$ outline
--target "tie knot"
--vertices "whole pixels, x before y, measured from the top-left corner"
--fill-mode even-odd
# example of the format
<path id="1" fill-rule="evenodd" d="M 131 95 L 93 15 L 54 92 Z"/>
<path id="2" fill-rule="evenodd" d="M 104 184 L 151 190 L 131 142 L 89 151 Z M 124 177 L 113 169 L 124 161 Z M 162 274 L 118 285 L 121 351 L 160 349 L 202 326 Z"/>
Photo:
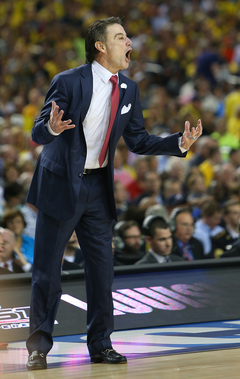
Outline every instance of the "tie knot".
<path id="1" fill-rule="evenodd" d="M 113 85 L 116 85 L 118 82 L 118 76 L 116 75 L 112 75 L 114 76 L 111 76 L 110 80 Z"/>

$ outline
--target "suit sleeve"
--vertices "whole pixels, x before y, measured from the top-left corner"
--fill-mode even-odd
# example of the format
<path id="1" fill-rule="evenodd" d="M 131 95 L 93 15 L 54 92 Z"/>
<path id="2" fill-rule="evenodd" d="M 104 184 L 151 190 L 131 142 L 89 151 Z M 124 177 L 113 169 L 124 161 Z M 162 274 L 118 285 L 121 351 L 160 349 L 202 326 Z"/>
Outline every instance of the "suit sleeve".
<path id="1" fill-rule="evenodd" d="M 181 133 L 176 133 L 171 135 L 164 138 L 154 135 L 149 135 L 145 128 L 141 105 L 139 99 L 139 91 L 136 83 L 135 85 L 135 98 L 133 102 L 133 108 L 130 120 L 127 126 L 124 131 L 123 136 L 126 144 L 131 152 L 142 155 L 173 155 L 181 157 L 185 157 L 187 152 L 183 153 L 179 150 L 178 139 L 181 135 Z"/>
<path id="2" fill-rule="evenodd" d="M 53 141 L 56 137 L 49 133 L 47 128 L 47 124 L 50 118 L 50 114 L 52 106 L 52 101 L 55 101 L 58 106 L 60 110 L 63 110 L 65 115 L 68 108 L 69 102 L 69 98 L 67 90 L 63 76 L 57 75 L 53 80 L 47 93 L 44 106 L 43 107 L 40 116 L 35 120 L 34 125 L 32 131 L 32 138 L 35 143 L 40 144 L 47 144 Z M 64 114 L 63 117 L 64 120 Z"/>

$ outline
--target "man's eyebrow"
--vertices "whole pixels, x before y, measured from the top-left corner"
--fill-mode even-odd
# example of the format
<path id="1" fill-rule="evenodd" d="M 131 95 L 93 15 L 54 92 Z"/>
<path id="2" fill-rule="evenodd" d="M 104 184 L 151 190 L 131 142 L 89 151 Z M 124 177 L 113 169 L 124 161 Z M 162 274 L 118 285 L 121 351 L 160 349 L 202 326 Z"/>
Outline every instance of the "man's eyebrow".
<path id="1" fill-rule="evenodd" d="M 117 33 L 114 37 L 114 40 L 117 36 L 121 35 L 122 36 L 127 36 L 125 34 L 120 32 L 121 33 Z"/>

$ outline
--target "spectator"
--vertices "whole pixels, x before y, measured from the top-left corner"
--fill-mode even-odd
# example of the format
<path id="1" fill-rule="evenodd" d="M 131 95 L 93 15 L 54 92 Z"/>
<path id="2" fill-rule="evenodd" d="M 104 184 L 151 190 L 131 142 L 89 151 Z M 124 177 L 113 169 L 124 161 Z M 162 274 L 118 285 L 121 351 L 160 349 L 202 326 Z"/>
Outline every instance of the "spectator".
<path id="1" fill-rule="evenodd" d="M 234 168 L 235 169 L 239 168 L 240 164 L 240 150 L 238 149 L 231 149 L 229 153 L 229 163 L 231 163 Z"/>
<path id="2" fill-rule="evenodd" d="M 212 237 L 213 237 L 223 231 L 223 227 L 219 226 L 221 219 L 221 208 L 218 202 L 214 201 L 208 201 L 203 204 L 201 211 L 201 218 L 195 224 L 195 230 L 193 236 L 197 239 L 202 242 L 203 247 L 205 256 L 209 258 L 213 257 L 214 248 L 212 244 Z"/>
<path id="3" fill-rule="evenodd" d="M 26 225 L 23 231 L 23 234 L 30 237 L 34 239 L 35 237 L 35 233 L 37 214 L 37 208 L 33 205 L 29 203 L 26 202 L 21 209 L 21 211 L 26 222 Z"/>
<path id="4" fill-rule="evenodd" d="M 227 132 L 226 122 L 225 118 L 220 118 L 216 120 L 215 125 L 215 130 L 211 135 L 212 138 L 218 141 L 219 146 L 222 158 L 222 160 L 226 162 L 227 161 L 229 160 L 229 154 L 232 148 L 233 149 L 238 149 L 239 147 L 239 139 L 233 134 L 228 131 Z"/>
<path id="5" fill-rule="evenodd" d="M 65 249 L 63 257 L 62 266 L 62 270 L 67 271 L 65 270 L 70 270 L 79 269 L 84 267 L 84 260 L 82 252 L 79 245 L 75 231 L 74 231 Z"/>
<path id="6" fill-rule="evenodd" d="M 209 149 L 208 159 L 207 159 L 202 163 L 199 165 L 199 169 L 202 174 L 203 174 L 205 182 L 206 187 L 210 187 L 209 186 L 214 177 L 214 167 L 220 164 L 221 162 L 221 156 L 220 151 L 218 147 L 214 147 Z"/>
<path id="7" fill-rule="evenodd" d="M 13 209 L 16 208 L 20 208 L 22 207 L 23 197 L 23 187 L 17 182 L 12 182 L 14 183 L 7 184 L 4 189 L 4 197 L 5 201 L 0 209 L 0 217 L 2 217 L 5 211 Z"/>
<path id="8" fill-rule="evenodd" d="M 223 209 L 223 230 L 218 234 L 213 237 L 212 241 L 214 248 L 214 258 L 218 257 L 224 253 L 227 249 L 227 247 L 232 245 L 239 240 L 239 232 L 240 210 L 240 202 L 235 200 L 229 200 L 225 202 Z"/>
<path id="9" fill-rule="evenodd" d="M 2 233 L 4 229 L 0 227 L 0 261 L 1 259 L 2 254 L 3 256 L 4 250 L 4 243 Z M 0 273 L 2 275 L 9 274 L 11 273 L 7 268 L 3 267 L 1 267 L 2 264 L 0 264 Z M 0 345 L 0 351 L 3 347 L 3 345 L 1 342 Z M 4 267 L 4 264 L 3 265 Z"/>
<path id="10" fill-rule="evenodd" d="M 7 229 L 3 229 L 1 235 L 3 239 L 3 250 L 0 254 L 0 267 L 2 267 L 13 273 L 19 273 L 30 272 L 32 268 L 32 265 L 28 262 L 27 261 L 25 257 L 21 252 L 20 250 L 15 249 L 16 243 L 15 235 L 14 234 L 11 230 Z"/>
<path id="11" fill-rule="evenodd" d="M 16 164 L 15 162 L 8 162 L 4 164 L 3 169 L 3 174 L 4 184 L 6 185 L 11 183 L 16 182 L 19 177 L 20 173 L 19 169 Z"/>
<path id="12" fill-rule="evenodd" d="M 187 201 L 188 205 L 191 207 L 193 219 L 195 220 L 201 217 L 200 216 L 201 207 L 205 201 L 214 199 L 213 198 L 213 196 L 210 196 L 207 189 L 203 176 L 200 171 L 197 173 L 190 174 L 186 181 Z"/>
<path id="13" fill-rule="evenodd" d="M 235 110 L 235 114 L 230 118 L 229 119 L 227 123 L 227 128 L 228 132 L 232 134 L 239 140 L 240 140 L 240 106 L 238 105 Z"/>
<path id="14" fill-rule="evenodd" d="M 235 89 L 228 94 L 227 95 L 225 98 L 225 102 L 226 116 L 228 122 L 233 116 L 234 118 L 236 114 L 236 110 L 239 106 L 240 102 L 240 84 L 236 84 L 235 87 Z"/>
<path id="15" fill-rule="evenodd" d="M 127 191 L 128 191 L 130 196 L 130 200 L 132 200 L 143 193 L 145 189 L 145 180 L 144 180 L 146 172 L 148 171 L 148 166 L 146 158 L 137 158 L 134 163 L 134 167 L 136 172 L 136 179 L 131 182 L 127 187 Z"/>
<path id="16" fill-rule="evenodd" d="M 169 198 L 174 195 L 183 195 L 183 192 L 182 183 L 180 180 L 176 179 L 168 178 L 170 179 L 166 179 L 163 183 L 163 193 L 164 203 L 166 203 Z"/>
<path id="17" fill-rule="evenodd" d="M 168 223 L 162 217 L 156 216 L 148 216 L 144 221 L 143 226 L 143 230 L 145 237 L 146 244 L 150 247 L 146 255 L 140 260 L 135 264 L 138 265 L 152 263 L 164 263 L 178 261 L 183 261 L 183 258 L 177 255 L 171 253 L 173 244 L 172 243 L 172 234 Z"/>
<path id="18" fill-rule="evenodd" d="M 223 166 L 218 166 L 218 170 L 215 171 L 215 179 L 211 184 L 208 192 L 213 196 L 215 200 L 222 204 L 230 198 L 239 185 L 237 180 L 235 180 L 234 173 L 234 167 L 230 164 L 232 163 L 227 162 L 222 165 Z"/>
<path id="19" fill-rule="evenodd" d="M 123 212 L 127 211 L 128 207 L 128 201 L 127 203 L 128 195 L 127 191 L 126 189 L 122 182 L 117 180 L 114 180 L 114 196 L 116 207 L 117 215 L 118 219 L 122 214 Z"/>
<path id="20" fill-rule="evenodd" d="M 200 77 L 201 76 L 202 76 L 209 81 L 209 82 L 212 87 L 216 85 L 217 84 L 216 71 L 221 63 L 222 63 L 222 59 L 221 59 L 218 47 L 218 43 L 214 41 L 210 41 L 207 47 L 202 51 L 197 60 L 197 71 Z"/>
<path id="21" fill-rule="evenodd" d="M 131 203 L 132 204 L 139 204 L 143 199 L 147 199 L 148 202 L 146 203 L 145 210 L 148 206 L 156 204 L 163 204 L 163 200 L 160 193 L 161 189 L 161 180 L 160 175 L 153 171 L 149 171 L 145 173 L 144 179 L 144 183 L 145 191 L 139 196 L 134 199 Z"/>
<path id="22" fill-rule="evenodd" d="M 128 265 L 133 264 L 144 256 L 144 246 L 142 238 L 142 234 L 140 229 L 138 223 L 132 220 L 129 221 L 121 221 L 115 225 L 114 232 L 114 237 L 113 241 L 114 245 L 114 266 L 124 265 Z"/>
<path id="23" fill-rule="evenodd" d="M 3 227 L 8 229 L 12 231 L 14 233 L 15 237 L 15 245 L 14 249 L 17 253 L 20 252 L 24 255 L 28 262 L 32 264 L 33 262 L 34 243 L 34 239 L 30 237 L 23 234 L 23 231 L 26 226 L 26 224 L 25 220 L 21 211 L 17 209 L 10 209 L 4 213 L 2 221 Z"/>
<path id="24" fill-rule="evenodd" d="M 215 141 L 209 136 L 202 136 L 196 143 L 195 151 L 195 155 L 194 156 L 190 161 L 189 163 L 191 167 L 198 166 L 202 163 L 208 158 L 209 154 L 209 149 L 212 147 L 217 147 L 218 145 L 217 141 Z"/>
<path id="25" fill-rule="evenodd" d="M 170 216 L 169 221 L 170 226 L 173 236 L 173 244 L 172 253 L 178 255 L 182 257 L 186 260 L 204 259 L 205 257 L 202 243 L 197 239 L 193 237 L 194 227 L 194 220 L 190 210 L 186 208 L 175 208 L 172 212 Z"/>
<path id="26" fill-rule="evenodd" d="M 117 148 L 115 152 L 114 161 L 114 180 L 117 180 L 121 182 L 125 187 L 132 183 L 133 179 L 130 174 L 123 166 L 123 161 L 121 151 Z"/>

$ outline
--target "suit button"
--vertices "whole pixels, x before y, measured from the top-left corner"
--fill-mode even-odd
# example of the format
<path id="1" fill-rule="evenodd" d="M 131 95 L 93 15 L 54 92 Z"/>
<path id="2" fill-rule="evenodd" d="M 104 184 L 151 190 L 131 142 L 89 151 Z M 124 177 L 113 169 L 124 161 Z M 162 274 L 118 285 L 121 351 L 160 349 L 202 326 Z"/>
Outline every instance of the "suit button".
<path id="1" fill-rule="evenodd" d="M 82 176 L 81 172 L 79 175 L 80 179 Z"/>
<path id="2" fill-rule="evenodd" d="M 86 152 L 84 152 L 83 151 L 82 156 L 86 156 Z"/>

